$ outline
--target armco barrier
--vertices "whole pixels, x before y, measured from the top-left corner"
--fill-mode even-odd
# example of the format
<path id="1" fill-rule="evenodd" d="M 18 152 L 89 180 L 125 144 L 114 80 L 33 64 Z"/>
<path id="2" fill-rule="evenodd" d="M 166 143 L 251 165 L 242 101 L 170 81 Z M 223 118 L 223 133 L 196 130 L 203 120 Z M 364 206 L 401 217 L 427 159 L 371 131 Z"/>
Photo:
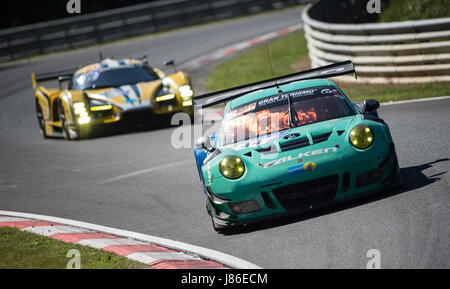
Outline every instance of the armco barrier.
<path id="1" fill-rule="evenodd" d="M 0 30 L 0 62 L 53 52 L 102 43 L 134 36 L 204 23 L 211 21 L 246 15 L 311 2 L 311 0 L 279 0 L 275 1 L 267 0 L 166 0 L 153 2 L 95 13 L 68 17 L 60 20 L 56 20 L 8 29 Z"/>
<path id="2" fill-rule="evenodd" d="M 450 18 L 441 18 L 425 20 L 385 23 L 347 24 L 327 23 L 311 17 L 311 9 L 314 9 L 314 5 L 309 5 L 303 12 L 302 16 L 304 23 L 305 35 L 308 43 L 309 54 L 313 67 L 351 59 L 354 62 L 359 81 L 369 83 L 420 83 L 436 81 L 450 81 Z M 344 81 L 354 81 L 355 77 L 340 77 Z"/>

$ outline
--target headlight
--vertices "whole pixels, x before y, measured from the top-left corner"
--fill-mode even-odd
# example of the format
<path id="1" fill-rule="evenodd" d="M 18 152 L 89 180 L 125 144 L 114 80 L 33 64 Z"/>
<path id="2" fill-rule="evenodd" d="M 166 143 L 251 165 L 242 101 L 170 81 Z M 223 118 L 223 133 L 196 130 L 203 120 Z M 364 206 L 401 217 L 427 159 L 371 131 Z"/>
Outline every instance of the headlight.
<path id="1" fill-rule="evenodd" d="M 113 108 L 112 105 L 107 104 L 105 105 L 100 105 L 92 106 L 91 105 L 90 110 L 95 112 L 96 111 L 100 111 L 111 110 Z"/>
<path id="2" fill-rule="evenodd" d="M 170 100 L 175 98 L 175 94 L 165 94 L 167 95 L 162 95 L 155 98 L 156 102 L 160 102 Z"/>
<path id="3" fill-rule="evenodd" d="M 78 120 L 77 120 L 80 125 L 89 123 L 91 120 L 86 109 L 85 103 L 83 102 L 77 102 L 73 104 L 74 112 L 78 117 Z"/>
<path id="4" fill-rule="evenodd" d="M 233 156 L 227 156 L 223 158 L 222 158 L 219 165 L 219 169 L 222 175 L 227 178 L 231 179 L 235 179 L 239 178 L 244 174 L 245 170 L 245 166 L 243 162 L 239 157 Z"/>
<path id="5" fill-rule="evenodd" d="M 86 106 L 85 108 L 85 103 L 83 102 L 77 102 L 73 104 L 74 109 L 74 113 L 77 115 L 85 114 L 86 113 L 87 115 Z"/>
<path id="6" fill-rule="evenodd" d="M 371 146 L 374 140 L 374 135 L 372 130 L 369 126 L 365 125 L 358 125 L 352 129 L 349 136 L 350 142 L 353 146 L 359 149 L 365 149 Z"/>
<path id="7" fill-rule="evenodd" d="M 183 99 L 187 99 L 192 97 L 194 93 L 190 85 L 183 85 L 179 87 L 180 95 Z"/>

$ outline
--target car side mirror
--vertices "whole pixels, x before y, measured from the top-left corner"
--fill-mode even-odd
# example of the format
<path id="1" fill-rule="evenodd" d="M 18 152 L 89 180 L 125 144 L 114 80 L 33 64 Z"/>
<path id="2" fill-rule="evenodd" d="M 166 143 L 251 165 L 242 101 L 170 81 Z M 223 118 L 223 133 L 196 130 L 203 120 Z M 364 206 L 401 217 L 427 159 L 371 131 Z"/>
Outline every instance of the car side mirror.
<path id="1" fill-rule="evenodd" d="M 172 66 L 173 70 L 173 73 L 177 72 L 176 71 L 175 61 L 173 60 L 168 60 L 163 62 L 164 66 Z"/>
<path id="2" fill-rule="evenodd" d="M 212 144 L 211 143 L 210 137 L 202 136 L 197 140 L 196 145 L 198 147 L 200 147 L 210 152 L 214 151 L 214 148 Z"/>
<path id="3" fill-rule="evenodd" d="M 364 105 L 364 112 L 370 112 L 375 110 L 379 108 L 380 106 L 379 102 L 377 100 L 371 99 L 365 99 L 364 102 L 363 107 Z"/>
<path id="4" fill-rule="evenodd" d="M 175 65 L 175 61 L 173 60 L 166 60 L 168 61 L 164 61 L 163 64 L 166 66 Z"/>

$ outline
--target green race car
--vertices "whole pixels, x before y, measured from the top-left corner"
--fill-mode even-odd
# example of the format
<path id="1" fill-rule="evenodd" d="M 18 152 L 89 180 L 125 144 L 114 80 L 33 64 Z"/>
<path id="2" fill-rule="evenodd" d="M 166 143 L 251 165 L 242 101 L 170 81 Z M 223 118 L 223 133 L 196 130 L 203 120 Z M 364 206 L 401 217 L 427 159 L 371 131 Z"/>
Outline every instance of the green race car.
<path id="1" fill-rule="evenodd" d="M 194 152 L 199 173 L 204 189 L 207 209 L 212 219 L 213 227 L 219 231 L 228 227 L 288 214 L 306 211 L 352 198 L 393 188 L 400 184 L 400 172 L 394 145 L 388 125 L 375 113 L 380 104 L 374 100 L 365 100 L 363 105 L 352 103 L 334 83 L 325 78 L 354 72 L 353 62 L 348 61 L 206 95 L 193 100 L 196 107 L 207 107 L 222 102 L 227 102 L 219 132 L 211 137 L 203 137 Z"/>

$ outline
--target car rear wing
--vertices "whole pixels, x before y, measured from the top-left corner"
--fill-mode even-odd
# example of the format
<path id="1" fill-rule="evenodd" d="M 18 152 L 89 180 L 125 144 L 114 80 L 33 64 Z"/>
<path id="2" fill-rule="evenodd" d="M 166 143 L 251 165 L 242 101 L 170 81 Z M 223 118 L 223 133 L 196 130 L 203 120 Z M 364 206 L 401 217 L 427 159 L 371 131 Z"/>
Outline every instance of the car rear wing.
<path id="1" fill-rule="evenodd" d="M 42 82 L 53 80 L 57 80 L 61 82 L 62 81 L 69 80 L 74 73 L 75 73 L 76 69 L 71 69 L 69 70 L 38 74 L 32 73 L 31 76 L 33 87 L 35 90 L 37 86 L 37 83 Z"/>
<path id="2" fill-rule="evenodd" d="M 265 89 L 282 85 L 297 81 L 314 79 L 327 78 L 338 76 L 351 73 L 356 73 L 353 62 L 349 60 L 342 62 L 328 65 L 304 71 L 294 73 L 283 76 L 257 82 L 236 87 L 223 90 L 202 95 L 194 98 L 194 108 L 206 108 L 221 103 L 229 101 L 244 95 L 258 90 Z"/>

